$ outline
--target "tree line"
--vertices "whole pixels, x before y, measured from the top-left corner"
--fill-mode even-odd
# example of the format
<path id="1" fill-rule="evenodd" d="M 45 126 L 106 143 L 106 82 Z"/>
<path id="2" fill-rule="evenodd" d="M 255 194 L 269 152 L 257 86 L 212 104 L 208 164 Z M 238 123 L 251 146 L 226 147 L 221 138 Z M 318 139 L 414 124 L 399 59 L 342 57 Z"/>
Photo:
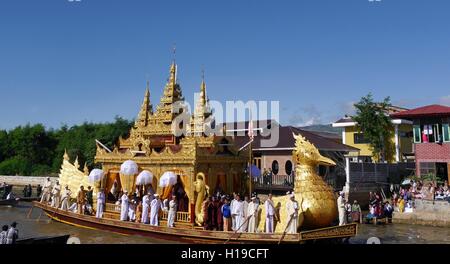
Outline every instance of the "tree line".
<path id="1" fill-rule="evenodd" d="M 47 175 L 57 175 L 61 166 L 64 152 L 66 149 L 72 162 L 78 157 L 79 165 L 86 163 L 89 169 L 95 168 L 94 159 L 96 151 L 96 146 L 95 139 L 97 139 L 109 148 L 112 149 L 120 136 L 127 137 L 130 129 L 134 121 L 128 120 L 117 116 L 113 122 L 105 123 L 96 123 L 86 122 L 80 125 L 70 126 L 64 125 L 58 129 L 47 129 L 41 124 L 19 126 L 8 131 L 4 130 L 0 130 L 0 175 L 34 175 L 38 176 Z"/>

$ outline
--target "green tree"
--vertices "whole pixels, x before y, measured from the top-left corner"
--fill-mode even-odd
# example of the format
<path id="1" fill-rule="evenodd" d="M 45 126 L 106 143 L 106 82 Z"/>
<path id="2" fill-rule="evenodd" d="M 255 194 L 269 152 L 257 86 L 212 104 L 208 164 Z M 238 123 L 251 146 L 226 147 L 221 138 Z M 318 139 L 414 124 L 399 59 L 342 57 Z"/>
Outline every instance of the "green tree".
<path id="1" fill-rule="evenodd" d="M 356 115 L 352 118 L 357 124 L 358 131 L 364 133 L 364 137 L 369 143 L 374 157 L 376 161 L 391 161 L 393 157 L 394 147 L 392 140 L 393 132 L 393 126 L 391 122 L 391 119 L 388 114 L 389 109 L 391 106 L 390 97 L 386 97 L 382 102 L 374 102 L 371 92 L 366 96 L 361 98 L 359 102 L 353 105 L 356 109 Z"/>

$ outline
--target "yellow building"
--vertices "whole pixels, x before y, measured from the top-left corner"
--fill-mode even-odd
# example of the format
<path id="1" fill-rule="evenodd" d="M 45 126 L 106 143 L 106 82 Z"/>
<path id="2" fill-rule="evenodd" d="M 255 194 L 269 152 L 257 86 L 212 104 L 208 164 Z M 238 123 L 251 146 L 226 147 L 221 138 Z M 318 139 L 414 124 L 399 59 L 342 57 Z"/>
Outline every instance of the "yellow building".
<path id="1" fill-rule="evenodd" d="M 364 138 L 364 134 L 358 130 L 356 122 L 350 117 L 347 116 L 331 124 L 335 127 L 343 128 L 342 135 L 342 143 L 357 148 L 361 150 L 357 153 L 355 152 L 351 153 L 349 157 L 351 162 L 377 162 L 376 158 L 373 154 L 371 147 L 367 140 Z M 413 141 L 412 132 L 412 122 L 404 119 L 392 119 L 393 129 L 393 136 L 391 140 L 394 146 L 394 154 L 392 159 L 387 162 L 392 163 L 407 161 L 408 156 L 413 152 L 412 145 Z M 395 113 L 399 111 L 392 110 L 389 114 Z"/>

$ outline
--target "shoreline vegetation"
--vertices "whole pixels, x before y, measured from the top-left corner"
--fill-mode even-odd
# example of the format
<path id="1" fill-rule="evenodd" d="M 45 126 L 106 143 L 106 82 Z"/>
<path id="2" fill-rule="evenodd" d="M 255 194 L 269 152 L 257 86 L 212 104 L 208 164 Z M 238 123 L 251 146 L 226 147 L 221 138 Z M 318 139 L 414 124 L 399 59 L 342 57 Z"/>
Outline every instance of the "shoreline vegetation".
<path id="1" fill-rule="evenodd" d="M 72 163 L 78 156 L 78 162 L 83 167 L 85 163 L 90 170 L 98 165 L 94 163 L 94 158 L 96 151 L 96 147 L 95 138 L 111 149 L 112 149 L 120 136 L 127 137 L 130 129 L 135 121 L 125 119 L 116 115 L 114 122 L 99 123 L 85 122 L 80 125 L 69 126 L 65 125 L 57 129 L 46 129 L 44 125 L 39 124 L 20 126 L 10 130 L 0 130 L 0 175 L 16 175 L 39 176 L 44 175 L 53 176 L 57 176 L 60 169 L 64 152 L 66 149 Z"/>

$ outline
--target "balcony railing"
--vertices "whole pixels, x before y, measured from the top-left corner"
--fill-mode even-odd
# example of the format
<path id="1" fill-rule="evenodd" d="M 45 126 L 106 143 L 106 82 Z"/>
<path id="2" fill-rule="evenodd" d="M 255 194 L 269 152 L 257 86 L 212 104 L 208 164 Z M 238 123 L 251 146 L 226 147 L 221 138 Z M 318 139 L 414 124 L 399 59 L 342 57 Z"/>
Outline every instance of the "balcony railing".
<path id="1" fill-rule="evenodd" d="M 271 175 L 267 176 L 262 176 L 257 178 L 253 178 L 253 186 L 256 188 L 261 188 L 266 189 L 274 187 L 286 189 L 291 189 L 294 185 L 294 176 L 292 175 Z"/>

